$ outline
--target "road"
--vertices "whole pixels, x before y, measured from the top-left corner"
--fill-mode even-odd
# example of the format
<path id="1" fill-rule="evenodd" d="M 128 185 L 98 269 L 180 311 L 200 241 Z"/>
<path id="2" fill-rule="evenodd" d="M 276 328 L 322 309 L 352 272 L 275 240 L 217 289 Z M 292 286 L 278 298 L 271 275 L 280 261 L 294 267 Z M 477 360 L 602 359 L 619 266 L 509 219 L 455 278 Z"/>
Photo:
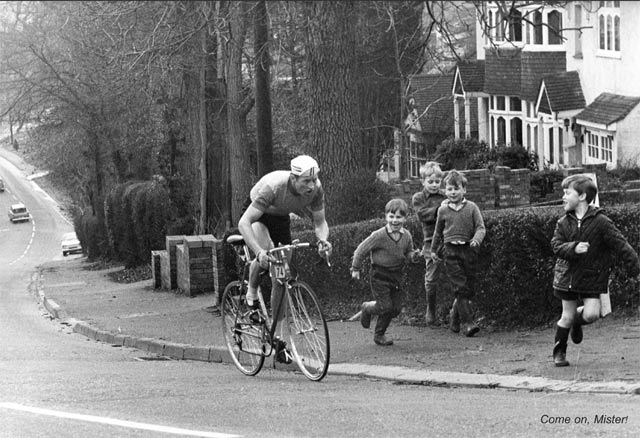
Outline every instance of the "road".
<path id="1" fill-rule="evenodd" d="M 15 199 L 25 203 L 31 212 L 33 221 L 12 225 L 5 215 L 0 217 L 0 404 L 0 437 L 161 437 L 165 436 L 242 437 L 375 437 L 602 436 L 635 436 L 640 428 L 640 398 L 632 395 L 590 395 L 434 387 L 329 375 L 323 382 L 314 383 L 297 374 L 265 369 L 255 378 L 244 377 L 233 366 L 203 362 L 154 360 L 138 351 L 89 341 L 46 315 L 29 285 L 37 265 L 62 256 L 59 247 L 59 236 L 72 228 L 58 212 L 54 203 L 6 161 L 0 157 L 0 174 L 9 189 L 0 195 L 0 206 L 4 212 Z M 615 416 L 621 420 L 620 424 L 595 424 L 600 415 Z M 584 417 L 588 423 L 576 424 Z"/>

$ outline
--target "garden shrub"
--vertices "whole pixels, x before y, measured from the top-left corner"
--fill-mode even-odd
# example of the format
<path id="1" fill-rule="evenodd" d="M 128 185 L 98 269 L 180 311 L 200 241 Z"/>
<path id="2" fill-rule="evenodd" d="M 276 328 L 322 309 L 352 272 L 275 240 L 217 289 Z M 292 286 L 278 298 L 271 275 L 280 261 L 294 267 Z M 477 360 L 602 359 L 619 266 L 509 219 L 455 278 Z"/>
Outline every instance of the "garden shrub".
<path id="1" fill-rule="evenodd" d="M 491 211 L 483 212 L 487 234 L 479 253 L 476 297 L 474 301 L 477 316 L 482 318 L 481 324 L 499 327 L 532 327 L 548 324 L 558 319 L 561 313 L 561 301 L 553 297 L 552 279 L 555 260 L 550 243 L 557 221 L 563 214 L 562 207 L 555 206 Z M 348 318 L 357 312 L 362 301 L 371 299 L 368 280 L 369 266 L 366 262 L 362 273 L 363 281 L 351 281 L 349 270 L 353 253 L 358 244 L 374 230 L 384 225 L 384 219 L 375 219 L 332 227 L 330 237 L 334 247 L 330 271 L 319 259 L 315 251 L 302 251 L 297 262 L 303 279 L 313 286 L 330 318 Z M 423 282 L 424 263 L 408 264 L 403 282 L 407 320 L 422 321 L 426 307 Z M 625 314 L 635 312 L 639 303 L 637 284 L 617 263 L 613 273 L 610 290 L 614 313 Z M 640 231 L 640 205 L 625 204 L 606 208 L 605 212 L 627 238 L 638 252 Z M 450 290 L 445 288 L 438 295 L 439 316 L 445 314 L 453 299 Z M 413 234 L 415 247 L 421 245 L 422 237 L 419 223 L 410 217 L 405 227 Z M 306 241 L 316 242 L 313 230 L 299 231 L 293 237 Z"/>
<path id="2" fill-rule="evenodd" d="M 327 220 L 330 225 L 353 223 L 379 216 L 384 210 L 385 204 L 393 197 L 391 186 L 377 179 L 374 170 L 368 169 L 361 169 L 349 174 L 344 175 L 332 182 L 331 186 L 325 194 L 325 208 Z"/>
<path id="3" fill-rule="evenodd" d="M 155 181 L 135 182 L 118 185 L 111 190 L 105 201 L 105 216 L 108 239 L 114 258 L 123 262 L 126 268 L 131 268 L 149 262 L 149 255 L 152 250 L 164 249 L 165 243 L 165 237 L 168 233 L 173 210 L 168 193 L 162 183 Z"/>

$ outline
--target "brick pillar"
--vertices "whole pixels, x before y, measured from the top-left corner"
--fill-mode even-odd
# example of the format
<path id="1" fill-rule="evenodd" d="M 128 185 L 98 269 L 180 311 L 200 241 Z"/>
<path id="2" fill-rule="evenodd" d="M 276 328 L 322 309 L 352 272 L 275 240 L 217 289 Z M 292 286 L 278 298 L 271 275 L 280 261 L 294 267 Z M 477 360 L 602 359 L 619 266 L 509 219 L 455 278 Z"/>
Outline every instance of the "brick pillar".
<path id="1" fill-rule="evenodd" d="M 180 244 L 184 241 L 184 236 L 180 235 L 181 236 L 166 236 L 166 250 L 168 254 L 169 265 L 170 273 L 170 289 L 177 289 L 177 284 L 176 245 Z"/>

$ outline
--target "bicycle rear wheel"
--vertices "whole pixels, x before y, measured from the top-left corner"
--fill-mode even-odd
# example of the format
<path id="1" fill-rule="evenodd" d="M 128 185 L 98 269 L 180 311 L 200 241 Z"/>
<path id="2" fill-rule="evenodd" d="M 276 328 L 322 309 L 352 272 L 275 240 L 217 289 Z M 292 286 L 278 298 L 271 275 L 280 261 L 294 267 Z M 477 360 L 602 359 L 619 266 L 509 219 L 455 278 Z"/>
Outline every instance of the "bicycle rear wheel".
<path id="1" fill-rule="evenodd" d="M 221 306 L 222 328 L 227 348 L 235 365 L 243 374 L 251 376 L 256 375 L 261 369 L 265 360 L 263 345 L 264 325 L 252 322 L 249 318 L 249 312 L 240 281 L 233 281 L 227 285 L 224 291 Z"/>
<path id="2" fill-rule="evenodd" d="M 304 375 L 311 380 L 318 381 L 324 378 L 328 370 L 330 355 L 330 344 L 327 324 L 315 294 L 308 284 L 300 281 L 293 282 L 288 290 L 289 300 L 289 311 L 287 316 L 288 326 L 288 332 L 292 353 L 297 364 Z"/>

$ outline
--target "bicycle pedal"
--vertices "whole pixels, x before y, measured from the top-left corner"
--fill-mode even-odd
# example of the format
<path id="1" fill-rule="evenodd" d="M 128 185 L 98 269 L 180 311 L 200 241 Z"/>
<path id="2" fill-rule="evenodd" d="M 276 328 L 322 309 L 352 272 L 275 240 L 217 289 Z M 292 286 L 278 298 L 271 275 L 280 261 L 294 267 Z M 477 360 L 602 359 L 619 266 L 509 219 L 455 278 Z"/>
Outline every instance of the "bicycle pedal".
<path id="1" fill-rule="evenodd" d="M 287 343 L 281 340 L 277 340 L 276 349 L 276 361 L 281 363 L 288 364 L 292 364 L 293 357 L 290 352 L 286 347 Z"/>
<path id="2" fill-rule="evenodd" d="M 265 322 L 264 318 L 258 310 L 255 310 L 250 313 L 249 318 L 250 321 L 256 324 L 261 324 Z"/>

